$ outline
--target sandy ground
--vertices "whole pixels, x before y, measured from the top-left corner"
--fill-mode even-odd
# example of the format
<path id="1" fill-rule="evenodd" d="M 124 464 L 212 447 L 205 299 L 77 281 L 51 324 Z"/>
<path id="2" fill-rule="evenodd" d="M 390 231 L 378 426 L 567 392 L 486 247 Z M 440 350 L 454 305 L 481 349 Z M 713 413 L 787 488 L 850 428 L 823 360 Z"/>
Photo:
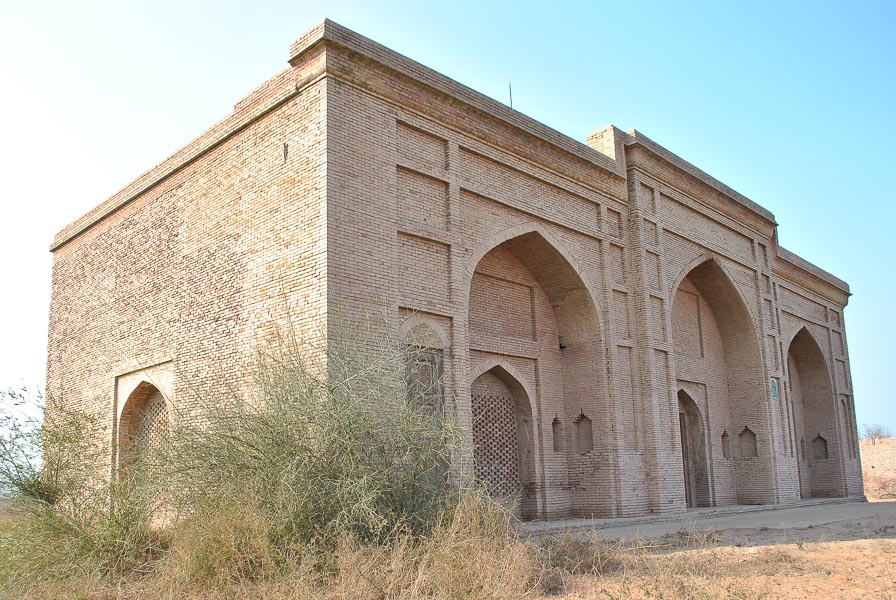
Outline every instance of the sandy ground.
<path id="1" fill-rule="evenodd" d="M 812 506 L 711 517 L 692 516 L 678 521 L 579 531 L 575 535 L 599 536 L 612 554 L 603 573 L 567 578 L 564 599 L 583 598 L 732 598 L 755 599 L 798 598 L 802 599 L 853 598 L 896 599 L 896 501 Z"/>

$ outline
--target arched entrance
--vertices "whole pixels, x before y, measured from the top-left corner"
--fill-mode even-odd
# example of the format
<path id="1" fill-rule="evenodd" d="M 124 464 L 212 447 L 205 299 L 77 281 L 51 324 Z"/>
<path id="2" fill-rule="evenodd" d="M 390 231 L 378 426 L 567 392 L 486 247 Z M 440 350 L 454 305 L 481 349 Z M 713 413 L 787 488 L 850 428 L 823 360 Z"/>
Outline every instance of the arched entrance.
<path id="1" fill-rule="evenodd" d="M 683 390 L 678 391 L 678 425 L 680 433 L 684 488 L 687 508 L 710 506 L 711 500 L 709 493 L 705 438 L 703 422 L 696 404 L 692 398 Z"/>
<path id="2" fill-rule="evenodd" d="M 472 363 L 498 359 L 514 367 L 531 386 L 532 394 L 524 401 L 501 371 L 493 371 L 470 382 L 474 421 L 474 442 L 491 439 L 485 415 L 500 416 L 501 430 L 506 431 L 511 420 L 516 421 L 520 461 L 523 518 L 556 517 L 570 515 L 613 515 L 616 488 L 607 462 L 611 440 L 601 438 L 610 412 L 607 394 L 605 352 L 601 340 L 598 312 L 588 288 L 564 253 L 540 231 L 532 230 L 509 236 L 474 260 L 469 290 L 468 317 L 468 351 Z M 484 473 L 493 467 L 481 465 L 491 450 L 476 448 L 477 473 Z M 501 466 L 502 477 L 508 477 L 507 486 L 512 487 L 512 471 Z M 563 439 L 563 432 L 575 433 L 576 441 Z M 506 407 L 513 405 L 517 413 L 512 420 Z"/>
<path id="3" fill-rule="evenodd" d="M 672 300 L 672 332 L 676 378 L 699 392 L 699 396 L 688 395 L 684 404 L 679 394 L 679 414 L 684 414 L 688 426 L 696 416 L 705 437 L 704 451 L 695 454 L 693 480 L 690 495 L 685 494 L 688 505 L 760 504 L 776 502 L 772 465 L 769 419 L 760 347 L 754 323 L 741 294 L 720 263 L 713 258 L 707 258 L 684 270 Z M 691 436 L 689 444 L 700 443 Z"/>
<path id="4" fill-rule="evenodd" d="M 147 464 L 146 460 L 151 460 L 153 453 L 170 433 L 170 425 L 168 405 L 160 390 L 150 383 L 144 381 L 139 384 L 129 396 L 122 410 L 118 425 L 118 458 L 119 472 L 124 475 L 137 466 L 152 468 L 152 464 Z"/>
<path id="5" fill-rule="evenodd" d="M 798 467 L 801 498 L 840 497 L 847 495 L 841 466 L 842 453 L 848 449 L 840 434 L 841 429 L 838 425 L 836 404 L 832 388 L 830 372 L 821 349 L 808 329 L 802 328 L 794 337 L 789 347 L 787 359 L 790 397 L 795 427 L 795 436 L 799 440 Z"/>
<path id="6" fill-rule="evenodd" d="M 537 515 L 537 497 L 535 483 L 534 454 L 534 439 L 529 398 L 521 383 L 500 366 L 496 366 L 477 377 L 471 387 L 473 419 L 474 464 L 476 477 L 495 497 L 519 500 L 520 517 L 524 519 L 534 519 Z"/>

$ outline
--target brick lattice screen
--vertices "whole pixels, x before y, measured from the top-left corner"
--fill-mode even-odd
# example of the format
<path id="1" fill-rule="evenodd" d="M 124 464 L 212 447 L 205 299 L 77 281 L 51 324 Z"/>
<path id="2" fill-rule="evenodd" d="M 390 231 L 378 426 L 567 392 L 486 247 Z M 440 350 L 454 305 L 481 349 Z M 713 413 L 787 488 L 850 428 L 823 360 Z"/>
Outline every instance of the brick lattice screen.
<path id="1" fill-rule="evenodd" d="M 478 479 L 486 484 L 493 494 L 500 497 L 508 497 L 518 494 L 521 490 L 518 459 L 519 446 L 516 413 L 513 397 L 499 395 L 474 395 L 472 396 L 475 473 Z"/>

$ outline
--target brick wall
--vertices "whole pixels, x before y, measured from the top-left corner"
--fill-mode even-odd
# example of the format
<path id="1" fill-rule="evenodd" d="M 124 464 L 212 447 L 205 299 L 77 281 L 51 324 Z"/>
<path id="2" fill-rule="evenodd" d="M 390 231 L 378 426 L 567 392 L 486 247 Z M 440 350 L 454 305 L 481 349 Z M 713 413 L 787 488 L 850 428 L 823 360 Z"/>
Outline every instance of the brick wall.
<path id="1" fill-rule="evenodd" d="M 176 396 L 182 418 L 191 418 L 198 408 L 193 397 L 224 392 L 207 388 L 208 381 L 239 383 L 256 342 L 270 333 L 271 324 L 291 311 L 300 330 L 321 327 L 326 293 L 324 206 L 325 192 L 325 85 L 317 82 L 277 108 L 140 193 L 86 231 L 55 246 L 48 365 L 48 392 L 96 412 L 106 424 L 110 447 L 128 398 L 122 381 L 136 373 L 159 387 L 162 379 L 174 380 L 166 390 L 170 402 Z"/>
<path id="2" fill-rule="evenodd" d="M 843 312 L 849 294 L 846 284 L 777 246 L 773 215 L 637 132 L 624 133 L 611 126 L 593 133 L 586 146 L 329 21 L 300 37 L 291 49 L 290 68 L 238 104 L 232 117 L 61 233 L 56 241 L 48 374 L 50 385 L 101 414 L 114 430 L 123 399 L 116 394 L 140 383 L 134 373 L 174 372 L 162 393 L 187 403 L 184 382 L 201 385 L 222 374 L 238 382 L 251 350 L 271 332 L 268 323 L 290 312 L 302 328 L 365 327 L 371 344 L 402 334 L 410 344 L 440 351 L 447 403 L 466 430 L 469 455 L 480 439 L 478 470 L 503 492 L 519 490 L 523 517 L 619 516 L 685 510 L 685 483 L 679 411 L 686 411 L 692 438 L 684 459 L 699 472 L 698 504 L 797 502 L 801 496 L 862 496 Z M 828 458 L 800 460 L 799 446 L 824 437 Z"/>
<path id="3" fill-rule="evenodd" d="M 886 497 L 892 497 L 896 492 L 896 438 L 863 439 L 859 444 L 863 476 L 865 488 L 869 496 Z"/>

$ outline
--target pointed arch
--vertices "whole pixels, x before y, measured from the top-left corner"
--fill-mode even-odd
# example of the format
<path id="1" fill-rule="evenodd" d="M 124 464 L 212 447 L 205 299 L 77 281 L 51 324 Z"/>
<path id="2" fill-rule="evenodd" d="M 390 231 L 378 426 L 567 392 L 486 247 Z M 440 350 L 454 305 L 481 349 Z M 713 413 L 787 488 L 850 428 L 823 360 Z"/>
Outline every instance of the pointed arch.
<path id="1" fill-rule="evenodd" d="M 777 494 L 772 446 L 771 405 L 765 390 L 765 372 L 757 322 L 749 303 L 720 259 L 709 251 L 696 256 L 681 269 L 669 291 L 672 319 L 671 326 L 677 378 L 694 381 L 705 387 L 708 418 L 705 422 L 706 439 L 722 445 L 722 431 L 731 436 L 746 429 L 755 436 L 757 454 L 755 459 L 736 452 L 731 460 L 723 452 L 707 452 L 711 460 L 706 472 L 713 474 L 708 495 L 714 503 L 762 504 L 776 502 Z"/>
<path id="2" fill-rule="evenodd" d="M 532 377 L 515 377 L 531 403 L 536 479 L 532 486 L 539 496 L 539 507 L 549 507 L 555 516 L 614 514 L 615 476 L 611 469 L 598 469 L 592 464 L 613 452 L 611 436 L 601 434 L 615 415 L 611 409 L 608 388 L 608 351 L 604 343 L 604 328 L 596 292 L 580 265 L 556 236 L 538 223 L 530 222 L 498 232 L 478 246 L 468 259 L 463 287 L 457 297 L 467 307 L 466 340 L 471 397 L 475 400 L 473 385 L 482 372 L 492 372 L 498 363 L 472 366 L 472 360 L 502 360 L 501 367 L 508 375 L 512 370 L 505 359 L 512 356 L 516 366 L 529 362 Z M 555 418 L 571 427 L 575 416 L 586 413 L 594 423 L 595 452 L 581 458 L 568 443 L 563 452 L 551 452 Z M 553 473 L 553 483 L 543 479 L 546 472 Z"/>
<path id="3" fill-rule="evenodd" d="M 509 241 L 529 235 L 537 236 L 543 240 L 546 248 L 560 257 L 576 275 L 581 284 L 587 292 L 588 298 L 595 308 L 597 315 L 604 314 L 600 296 L 585 276 L 584 272 L 572 254 L 558 238 L 538 222 L 530 221 L 498 232 L 488 238 L 478 245 L 466 262 L 464 284 L 460 294 L 461 304 L 468 307 L 473 275 L 483 258 L 490 252 L 499 246 Z M 601 340 L 607 339 L 605 325 L 602 320 L 598 318 L 597 323 Z"/>
<path id="4" fill-rule="evenodd" d="M 398 333 L 399 339 L 407 343 L 417 344 L 418 338 L 422 337 L 427 339 L 426 346 L 434 349 L 445 350 L 451 346 L 447 332 L 434 320 L 417 314 L 413 314 L 402 322 L 399 328 Z M 421 329 L 431 335 L 418 336 L 413 333 Z M 438 345 L 433 345 L 433 340 L 438 340 Z"/>
<path id="5" fill-rule="evenodd" d="M 489 368 L 480 372 L 471 384 L 471 401 L 473 417 L 473 448 L 474 470 L 477 479 L 495 496 L 518 502 L 519 517 L 530 521 L 539 515 L 539 496 L 537 492 L 536 458 L 531 399 L 527 393 L 522 380 L 514 376 L 515 370 L 508 365 L 495 364 Z"/>
<path id="6" fill-rule="evenodd" d="M 118 463 L 122 477 L 126 475 L 129 469 L 145 460 L 149 453 L 158 448 L 170 432 L 170 403 L 157 386 L 145 379 L 138 383 L 125 402 L 117 425 L 118 435 Z"/>
<path id="7" fill-rule="evenodd" d="M 785 346 L 788 350 L 788 355 L 798 335 L 799 336 L 806 336 L 817 349 L 825 365 L 827 373 L 828 381 L 832 389 L 834 388 L 833 373 L 833 367 L 828 356 L 823 350 L 825 344 L 806 324 L 800 323 L 790 329 L 792 330 L 785 337 L 786 342 Z"/>
<path id="8" fill-rule="evenodd" d="M 809 327 L 803 325 L 794 333 L 787 346 L 787 367 L 789 396 L 794 416 L 796 436 L 802 440 L 811 440 L 811 451 L 801 453 L 798 464 L 801 497 L 842 497 L 846 495 L 845 465 L 844 461 L 849 451 L 850 440 L 844 438 L 841 413 L 838 406 L 830 364 L 818 340 Z"/>
<path id="9" fill-rule="evenodd" d="M 710 506 L 712 501 L 710 493 L 705 427 L 705 421 L 701 410 L 697 402 L 682 387 L 677 391 L 678 407 L 678 420 L 680 447 L 683 466 L 683 482 L 687 507 L 693 507 Z"/>
<path id="10" fill-rule="evenodd" d="M 445 357 L 450 347 L 448 335 L 435 320 L 415 314 L 405 320 L 400 326 L 398 332 L 400 341 L 404 344 L 405 360 L 405 382 L 408 401 L 428 410 L 441 413 L 445 409 L 446 395 L 446 380 Z"/>
<path id="11" fill-rule="evenodd" d="M 470 379 L 474 382 L 481 374 L 491 371 L 509 387 L 513 391 L 521 391 L 528 401 L 535 397 L 535 392 L 528 380 L 512 365 L 506 360 L 496 357 L 489 357 L 478 362 L 471 372 Z M 529 412 L 532 412 L 530 403 Z"/>
<path id="12" fill-rule="evenodd" d="M 669 290 L 669 296 L 667 300 L 671 305 L 674 301 L 676 293 L 685 279 L 701 269 L 707 268 L 717 269 L 722 276 L 722 280 L 730 284 L 729 294 L 731 300 L 736 298 L 738 304 L 748 316 L 752 328 L 754 332 L 759 330 L 756 317 L 749 308 L 749 303 L 736 283 L 729 270 L 715 253 L 703 252 L 694 258 L 681 268 Z"/>

